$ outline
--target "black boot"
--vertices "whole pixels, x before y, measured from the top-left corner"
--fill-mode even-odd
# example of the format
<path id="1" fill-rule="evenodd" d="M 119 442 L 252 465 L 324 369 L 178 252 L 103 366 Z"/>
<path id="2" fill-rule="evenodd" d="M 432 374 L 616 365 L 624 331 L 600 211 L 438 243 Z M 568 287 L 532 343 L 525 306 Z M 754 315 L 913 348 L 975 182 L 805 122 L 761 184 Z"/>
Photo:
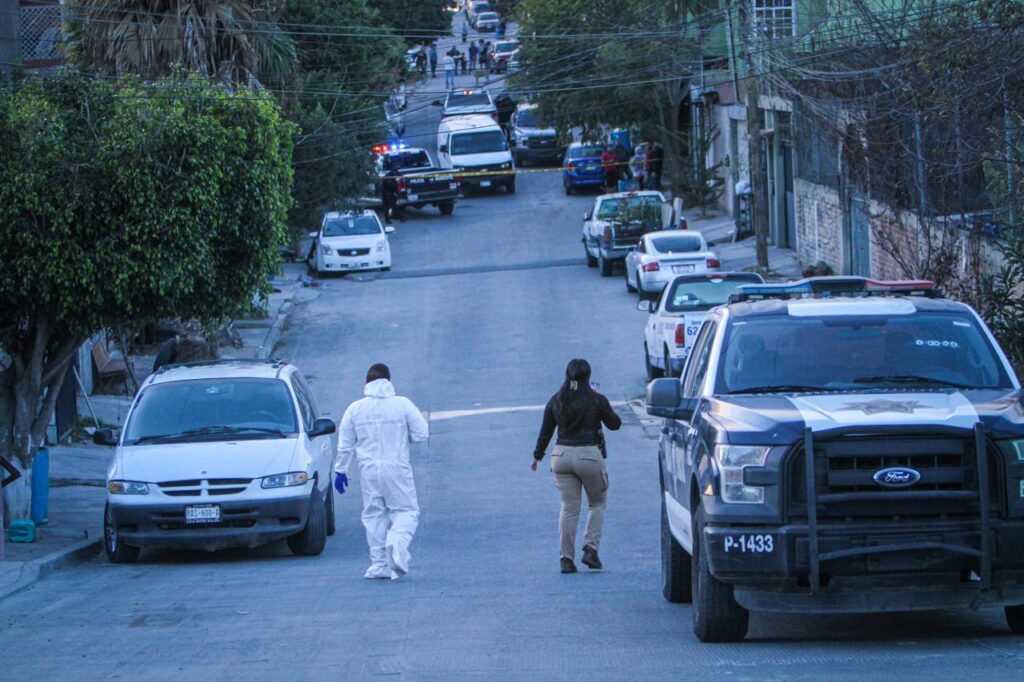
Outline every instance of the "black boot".
<path id="1" fill-rule="evenodd" d="M 588 545 L 583 548 L 582 564 L 583 563 L 591 569 L 598 570 L 603 567 L 598 555 L 597 550 L 593 547 Z"/>
<path id="2" fill-rule="evenodd" d="M 573 573 L 577 573 L 578 569 L 572 560 L 564 557 L 560 561 L 561 569 L 561 573 L 566 574 Z"/>

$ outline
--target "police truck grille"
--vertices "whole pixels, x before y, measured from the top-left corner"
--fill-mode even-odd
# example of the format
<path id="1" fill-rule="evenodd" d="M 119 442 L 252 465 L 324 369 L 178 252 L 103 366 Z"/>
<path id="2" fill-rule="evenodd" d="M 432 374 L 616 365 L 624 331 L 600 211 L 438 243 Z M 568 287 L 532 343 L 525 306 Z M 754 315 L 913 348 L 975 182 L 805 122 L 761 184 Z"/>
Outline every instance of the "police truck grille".
<path id="1" fill-rule="evenodd" d="M 815 440 L 815 485 L 819 519 L 893 518 L 919 518 L 976 517 L 979 512 L 977 497 L 977 466 L 974 444 L 972 438 L 880 435 L 874 436 L 862 435 Z M 787 497 L 790 515 L 806 517 L 806 480 L 803 447 L 797 446 L 787 460 Z M 993 445 L 988 448 L 989 473 L 993 512 L 1000 511 L 1003 499 L 999 464 L 994 455 L 998 450 Z M 892 468 L 904 472 L 908 469 L 919 475 L 919 480 L 903 487 L 887 485 L 875 481 L 880 472 Z"/>

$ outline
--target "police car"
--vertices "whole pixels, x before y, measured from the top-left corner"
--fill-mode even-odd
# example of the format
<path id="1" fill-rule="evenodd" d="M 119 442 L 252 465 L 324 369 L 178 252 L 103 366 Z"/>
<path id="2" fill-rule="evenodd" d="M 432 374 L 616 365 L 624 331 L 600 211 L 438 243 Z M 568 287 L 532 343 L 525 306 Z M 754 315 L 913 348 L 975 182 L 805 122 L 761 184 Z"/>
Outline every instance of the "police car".
<path id="1" fill-rule="evenodd" d="M 693 602 L 694 631 L 702 641 L 736 641 L 746 636 L 749 611 L 814 612 L 866 612 L 1001 606 L 1012 631 L 1024 634 L 1024 413 L 1020 384 L 999 345 L 978 315 L 966 305 L 942 299 L 929 282 L 877 282 L 860 278 L 816 278 L 786 285 L 746 285 L 725 305 L 708 312 L 680 379 L 659 379 L 648 385 L 647 412 L 665 418 L 660 448 L 663 595 L 671 602 Z"/>
<path id="2" fill-rule="evenodd" d="M 650 313 L 644 331 L 644 349 L 646 376 L 650 380 L 664 376 L 678 376 L 708 310 L 726 302 L 729 296 L 739 285 L 764 282 L 758 274 L 744 272 L 707 273 L 677 276 L 663 289 L 660 297 L 656 301 L 642 300 L 637 305 L 638 310 Z"/>

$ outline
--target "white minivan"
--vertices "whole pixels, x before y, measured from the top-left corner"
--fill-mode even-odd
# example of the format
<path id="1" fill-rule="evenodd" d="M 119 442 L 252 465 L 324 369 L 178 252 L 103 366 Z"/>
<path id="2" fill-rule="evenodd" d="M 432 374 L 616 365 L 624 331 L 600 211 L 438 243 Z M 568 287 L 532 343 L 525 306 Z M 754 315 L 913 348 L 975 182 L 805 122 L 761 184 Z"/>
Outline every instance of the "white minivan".
<path id="1" fill-rule="evenodd" d="M 457 172 L 466 172 L 460 179 L 463 190 L 467 193 L 478 188 L 487 188 L 501 186 L 510 194 L 515 193 L 515 170 L 505 133 L 491 117 L 483 115 L 449 117 L 442 120 L 438 129 L 437 145 L 439 166 Z"/>

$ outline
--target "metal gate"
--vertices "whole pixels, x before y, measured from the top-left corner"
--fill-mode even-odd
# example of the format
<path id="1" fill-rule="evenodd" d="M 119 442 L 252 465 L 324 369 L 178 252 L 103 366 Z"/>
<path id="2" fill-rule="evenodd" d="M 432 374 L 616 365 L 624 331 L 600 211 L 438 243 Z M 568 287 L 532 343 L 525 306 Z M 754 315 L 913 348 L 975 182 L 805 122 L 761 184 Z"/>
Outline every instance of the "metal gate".
<path id="1" fill-rule="evenodd" d="M 871 276 L 870 244 L 870 229 L 869 208 L 868 201 L 859 196 L 853 196 L 849 207 L 851 226 L 851 275 Z"/>

